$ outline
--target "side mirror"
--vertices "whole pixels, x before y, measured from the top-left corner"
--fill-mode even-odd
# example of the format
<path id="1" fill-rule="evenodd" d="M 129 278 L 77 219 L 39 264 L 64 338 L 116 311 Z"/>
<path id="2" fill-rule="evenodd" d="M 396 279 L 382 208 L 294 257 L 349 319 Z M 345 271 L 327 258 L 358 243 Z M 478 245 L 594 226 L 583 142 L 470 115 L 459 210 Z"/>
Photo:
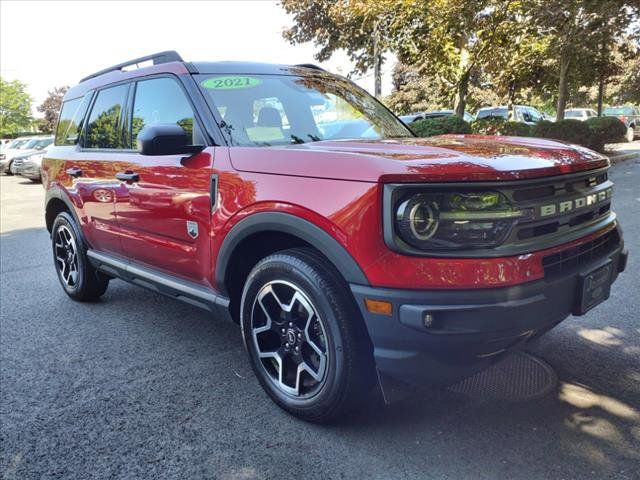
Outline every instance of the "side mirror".
<path id="1" fill-rule="evenodd" d="M 137 136 L 137 151 L 143 155 L 156 156 L 162 155 L 193 154 L 201 152 L 206 147 L 203 145 L 191 145 L 189 139 L 189 135 L 183 128 L 176 124 L 152 124 L 144 127 Z"/>

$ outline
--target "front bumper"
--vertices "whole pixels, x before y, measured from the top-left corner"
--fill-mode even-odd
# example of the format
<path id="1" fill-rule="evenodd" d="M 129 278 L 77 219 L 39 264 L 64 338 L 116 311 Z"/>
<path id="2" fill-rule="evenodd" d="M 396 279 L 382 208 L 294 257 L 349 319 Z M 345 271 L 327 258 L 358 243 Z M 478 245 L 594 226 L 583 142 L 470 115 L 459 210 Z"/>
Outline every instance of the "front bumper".
<path id="1" fill-rule="evenodd" d="M 581 273 L 588 271 L 609 260 L 612 266 L 611 283 L 625 269 L 627 256 L 621 240 L 618 245 L 598 258 L 544 279 L 515 286 L 491 289 L 455 290 L 402 290 L 351 285 L 351 289 L 360 308 L 373 344 L 376 366 L 381 377 L 415 386 L 434 385 L 450 385 L 487 367 L 506 352 L 547 331 L 575 311 L 579 289 Z M 365 306 L 366 298 L 391 302 L 393 307 L 391 316 L 370 313 Z M 425 316 L 431 314 L 431 325 L 425 328 Z"/>
<path id="2" fill-rule="evenodd" d="M 33 180 L 37 180 L 41 179 L 41 174 L 40 165 L 35 163 L 27 162 L 17 167 L 15 173 L 19 175 L 27 178 Z"/>

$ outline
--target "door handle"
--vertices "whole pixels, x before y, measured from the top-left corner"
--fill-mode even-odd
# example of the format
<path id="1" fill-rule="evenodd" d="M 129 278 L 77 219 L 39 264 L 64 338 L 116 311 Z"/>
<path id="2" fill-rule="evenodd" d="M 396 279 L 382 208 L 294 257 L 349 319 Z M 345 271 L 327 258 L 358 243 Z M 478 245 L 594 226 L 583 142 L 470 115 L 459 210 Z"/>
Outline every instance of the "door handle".
<path id="1" fill-rule="evenodd" d="M 79 168 L 73 167 L 66 170 L 66 173 L 72 177 L 74 177 L 76 178 L 81 176 L 82 174 L 82 170 Z"/>
<path id="2" fill-rule="evenodd" d="M 124 172 L 120 172 L 116 173 L 115 177 L 119 180 L 127 182 L 138 182 L 139 180 L 139 176 L 137 173 L 130 171 L 126 171 Z"/>

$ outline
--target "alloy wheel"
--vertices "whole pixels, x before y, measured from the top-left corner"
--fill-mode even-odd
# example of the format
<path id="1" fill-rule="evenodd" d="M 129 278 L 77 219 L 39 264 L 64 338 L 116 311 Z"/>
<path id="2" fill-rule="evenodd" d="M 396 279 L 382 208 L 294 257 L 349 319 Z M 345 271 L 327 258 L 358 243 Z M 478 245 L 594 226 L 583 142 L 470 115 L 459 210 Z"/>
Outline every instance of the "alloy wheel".
<path id="1" fill-rule="evenodd" d="M 56 264 L 61 277 L 67 287 L 74 288 L 77 286 L 79 273 L 78 264 L 78 252 L 76 243 L 72 233 L 66 225 L 62 225 L 56 230 L 55 245 L 55 252 Z"/>
<path id="2" fill-rule="evenodd" d="M 259 291 L 253 303 L 251 314 L 251 329 L 253 341 L 260 363 L 270 379 L 279 390 L 290 396 L 298 398 L 308 398 L 318 393 L 325 380 L 329 359 L 325 327 L 314 306 L 305 293 L 295 285 L 282 279 L 265 284 Z"/>

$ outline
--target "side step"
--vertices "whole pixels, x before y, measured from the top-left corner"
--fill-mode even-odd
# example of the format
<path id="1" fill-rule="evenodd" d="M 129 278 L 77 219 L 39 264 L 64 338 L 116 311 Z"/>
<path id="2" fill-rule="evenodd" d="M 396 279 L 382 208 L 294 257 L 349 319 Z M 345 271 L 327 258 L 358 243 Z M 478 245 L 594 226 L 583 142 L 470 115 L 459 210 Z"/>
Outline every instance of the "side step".
<path id="1" fill-rule="evenodd" d="M 230 300 L 212 289 L 208 289 L 194 283 L 134 263 L 114 256 L 89 249 L 87 255 L 92 265 L 100 271 L 106 274 L 170 297 L 180 300 L 231 320 L 229 309 Z"/>

